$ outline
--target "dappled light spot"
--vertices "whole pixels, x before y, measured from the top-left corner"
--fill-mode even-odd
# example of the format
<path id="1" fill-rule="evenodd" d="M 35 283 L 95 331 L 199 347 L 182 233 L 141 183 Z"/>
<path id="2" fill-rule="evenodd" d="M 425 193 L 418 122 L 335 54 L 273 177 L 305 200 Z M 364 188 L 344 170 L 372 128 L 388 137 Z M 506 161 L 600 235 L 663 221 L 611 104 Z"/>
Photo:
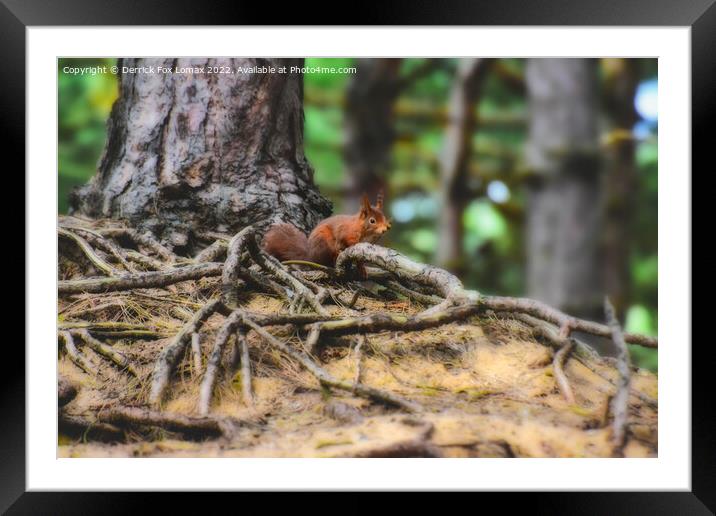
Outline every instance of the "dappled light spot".
<path id="1" fill-rule="evenodd" d="M 498 203 L 502 203 L 507 202 L 510 198 L 510 192 L 508 186 L 503 182 L 498 180 L 494 180 L 489 183 L 487 189 L 487 195 L 493 202 Z"/>
<path id="2" fill-rule="evenodd" d="M 658 118 L 658 79 L 651 79 L 641 83 L 638 87 L 635 98 L 635 106 L 640 116 L 646 120 L 652 122 L 656 121 Z"/>

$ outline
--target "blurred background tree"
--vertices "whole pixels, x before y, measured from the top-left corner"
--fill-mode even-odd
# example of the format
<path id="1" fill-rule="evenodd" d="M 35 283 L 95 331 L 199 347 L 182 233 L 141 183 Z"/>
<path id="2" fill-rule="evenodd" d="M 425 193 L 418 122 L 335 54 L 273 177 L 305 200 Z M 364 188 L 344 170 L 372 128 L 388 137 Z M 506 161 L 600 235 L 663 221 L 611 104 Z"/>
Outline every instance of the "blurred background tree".
<path id="1" fill-rule="evenodd" d="M 501 59 L 308 59 L 306 67 L 355 67 L 356 73 L 309 73 L 304 76 L 305 152 L 315 170 L 315 181 L 339 212 L 352 211 L 361 192 L 386 188 L 388 213 L 395 222 L 385 243 L 418 260 L 440 264 L 458 272 L 468 286 L 491 294 L 551 296 L 530 285 L 530 262 L 543 258 L 534 253 L 534 199 L 545 169 L 532 151 L 536 146 L 553 162 L 560 149 L 548 150 L 556 131 L 540 132 L 540 118 L 563 128 L 575 123 L 576 112 L 589 119 L 589 142 L 575 140 L 569 132 L 563 134 L 570 159 L 562 159 L 552 170 L 583 169 L 584 159 L 595 171 L 590 185 L 571 197 L 557 186 L 550 196 L 590 222 L 593 234 L 583 235 L 590 246 L 588 275 L 580 286 L 593 290 L 594 300 L 605 292 L 615 303 L 629 331 L 657 334 L 657 206 L 658 164 L 657 61 L 653 59 L 570 60 L 552 67 L 543 60 Z M 62 72 L 65 66 L 114 65 L 115 59 L 60 59 L 58 63 L 59 211 L 66 214 L 69 190 L 86 182 L 95 172 L 105 139 L 105 123 L 117 94 L 117 75 L 71 75 Z M 535 87 L 546 80 L 561 87 L 546 102 L 557 108 L 535 109 Z M 657 369 L 656 351 L 633 347 L 633 358 L 640 366 Z M 560 239 L 563 264 L 584 250 L 574 239 Z M 537 226 L 551 235 L 565 236 L 547 212 Z M 579 288 L 566 287 L 566 298 L 555 302 L 569 309 Z M 580 285 L 578 268 L 562 268 L 575 285 Z M 573 220 L 563 209 L 563 225 Z M 548 277 L 552 273 L 537 272 L 536 279 Z M 572 243 L 572 251 L 562 245 Z"/>
<path id="2" fill-rule="evenodd" d="M 604 296 L 606 292 L 600 253 L 600 238 L 604 231 L 604 180 L 605 169 L 598 137 L 599 109 L 597 59 L 529 59 L 526 68 L 526 87 L 530 113 L 525 154 L 528 175 L 525 183 L 526 199 L 525 233 L 527 294 L 569 313 L 592 320 L 601 318 Z"/>
<path id="3" fill-rule="evenodd" d="M 66 213 L 68 208 L 68 195 L 74 187 L 83 185 L 95 173 L 105 141 L 106 133 L 106 122 L 114 102 L 118 94 L 118 77 L 110 73 L 90 74 L 68 74 L 61 72 L 64 67 L 111 66 L 116 64 L 116 59 L 58 59 L 58 162 L 59 166 L 58 189 L 58 207 L 60 213 Z"/>

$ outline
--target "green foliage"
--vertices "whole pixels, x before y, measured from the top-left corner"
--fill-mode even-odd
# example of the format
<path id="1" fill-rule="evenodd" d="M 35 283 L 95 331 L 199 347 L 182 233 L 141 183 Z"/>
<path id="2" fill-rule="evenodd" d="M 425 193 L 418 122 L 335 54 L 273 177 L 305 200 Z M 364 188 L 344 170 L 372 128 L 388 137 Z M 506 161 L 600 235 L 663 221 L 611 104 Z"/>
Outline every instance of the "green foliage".
<path id="1" fill-rule="evenodd" d="M 61 59 L 58 62 L 58 202 L 60 213 L 67 213 L 67 197 L 72 188 L 86 183 L 95 172 L 105 139 L 105 124 L 114 101 L 118 95 L 117 78 L 110 73 L 93 75 L 89 74 L 81 75 L 63 73 L 64 66 L 111 66 L 115 64 L 115 59 Z"/>
<path id="2" fill-rule="evenodd" d="M 465 252 L 469 254 L 472 250 L 481 246 L 488 240 L 493 241 L 500 252 L 505 252 L 509 249 L 510 241 L 510 236 L 507 222 L 503 216 L 495 207 L 493 203 L 486 199 L 480 199 L 474 201 L 468 205 L 463 215 L 463 224 L 465 229 L 464 242 L 464 246 Z"/>
<path id="3" fill-rule="evenodd" d="M 314 178 L 317 184 L 322 185 L 331 190 L 339 189 L 343 180 L 343 174 L 344 162 L 341 154 L 335 151 L 341 146 L 341 137 L 342 113 L 338 108 L 322 109 L 311 106 L 305 106 L 305 152 L 315 171 Z"/>
<path id="4" fill-rule="evenodd" d="M 438 104 L 445 100 L 449 93 L 457 63 L 457 59 L 443 59 L 427 74 L 421 74 L 416 80 L 409 84 L 405 92 L 405 96 L 420 101 L 426 101 Z M 401 65 L 401 74 L 403 77 L 408 76 L 426 65 L 426 59 L 404 59 Z"/>
<path id="5" fill-rule="evenodd" d="M 636 158 L 638 168 L 636 204 L 634 208 L 633 246 L 630 264 L 632 284 L 631 299 L 632 304 L 627 313 L 626 325 L 627 331 L 657 335 L 658 305 L 658 259 L 657 252 L 658 236 L 657 217 L 658 195 L 658 150 L 656 138 L 641 142 L 637 147 Z M 638 366 L 657 371 L 658 355 L 657 351 L 631 346 L 633 360 Z"/>
<path id="6" fill-rule="evenodd" d="M 625 331 L 633 333 L 639 333 L 649 335 L 657 335 L 657 314 L 655 308 L 636 304 L 630 307 L 627 313 L 625 327 Z M 645 348 L 634 345 L 629 346 L 631 356 L 634 363 L 640 367 L 655 371 L 658 369 L 658 354 L 657 350 Z"/>
<path id="7" fill-rule="evenodd" d="M 351 75 L 346 73 L 340 73 L 320 72 L 311 72 L 304 75 L 304 88 L 318 88 L 343 90 L 350 79 Z M 316 68 L 346 68 L 355 66 L 355 58 L 305 58 L 305 67 L 309 69 Z"/>

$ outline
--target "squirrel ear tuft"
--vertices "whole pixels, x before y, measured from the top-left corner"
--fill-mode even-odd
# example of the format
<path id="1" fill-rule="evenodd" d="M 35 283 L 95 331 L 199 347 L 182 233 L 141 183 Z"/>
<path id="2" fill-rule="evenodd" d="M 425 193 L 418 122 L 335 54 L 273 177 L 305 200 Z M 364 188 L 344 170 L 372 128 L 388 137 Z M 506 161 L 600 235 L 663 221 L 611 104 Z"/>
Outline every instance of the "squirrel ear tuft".
<path id="1" fill-rule="evenodd" d="M 370 200 L 365 192 L 361 198 L 360 205 L 360 214 L 366 217 L 371 210 Z"/>
<path id="2" fill-rule="evenodd" d="M 384 192 L 383 189 L 380 189 L 377 195 L 376 205 L 375 206 L 378 210 L 382 211 L 383 209 Z"/>

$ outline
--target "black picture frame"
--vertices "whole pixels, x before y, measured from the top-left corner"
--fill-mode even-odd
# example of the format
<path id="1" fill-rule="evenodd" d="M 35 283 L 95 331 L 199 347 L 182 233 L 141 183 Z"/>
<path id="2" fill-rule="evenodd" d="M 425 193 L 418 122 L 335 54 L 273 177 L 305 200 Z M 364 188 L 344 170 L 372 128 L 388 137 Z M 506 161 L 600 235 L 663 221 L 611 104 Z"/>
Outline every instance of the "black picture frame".
<path id="1" fill-rule="evenodd" d="M 439 2 L 413 1 L 363 3 L 351 16 L 354 25 L 464 25 L 691 26 L 692 62 L 692 156 L 693 168 L 703 164 L 704 172 L 714 169 L 707 154 L 713 145 L 716 107 L 716 0 L 504 0 L 496 1 L 444 0 Z M 26 27 L 42 25 L 273 25 L 318 24 L 317 12 L 335 12 L 342 25 L 349 15 L 335 3 L 332 8 L 315 3 L 283 3 L 279 9 L 269 3 L 236 1 L 222 5 L 210 1 L 182 0 L 171 2 L 145 0 L 141 3 L 104 0 L 0 0 L 0 69 L 4 70 L 0 96 L 3 157 L 17 157 L 17 168 L 25 166 L 24 153 L 18 152 L 25 144 L 25 89 Z M 706 341 L 692 347 L 692 492 L 590 493 L 530 493 L 527 501 L 545 513 L 603 514 L 710 514 L 716 510 L 715 435 L 711 378 L 713 363 L 710 343 Z M 15 514 L 34 513 L 125 513 L 146 508 L 145 493 L 25 493 L 26 464 L 25 433 L 25 350 L 7 340 L 2 357 L 14 366 L 2 368 L 0 433 L 0 510 Z M 523 502 L 525 497 L 512 494 L 499 500 L 502 511 Z M 162 503 L 186 503 L 183 496 L 164 496 Z"/>

